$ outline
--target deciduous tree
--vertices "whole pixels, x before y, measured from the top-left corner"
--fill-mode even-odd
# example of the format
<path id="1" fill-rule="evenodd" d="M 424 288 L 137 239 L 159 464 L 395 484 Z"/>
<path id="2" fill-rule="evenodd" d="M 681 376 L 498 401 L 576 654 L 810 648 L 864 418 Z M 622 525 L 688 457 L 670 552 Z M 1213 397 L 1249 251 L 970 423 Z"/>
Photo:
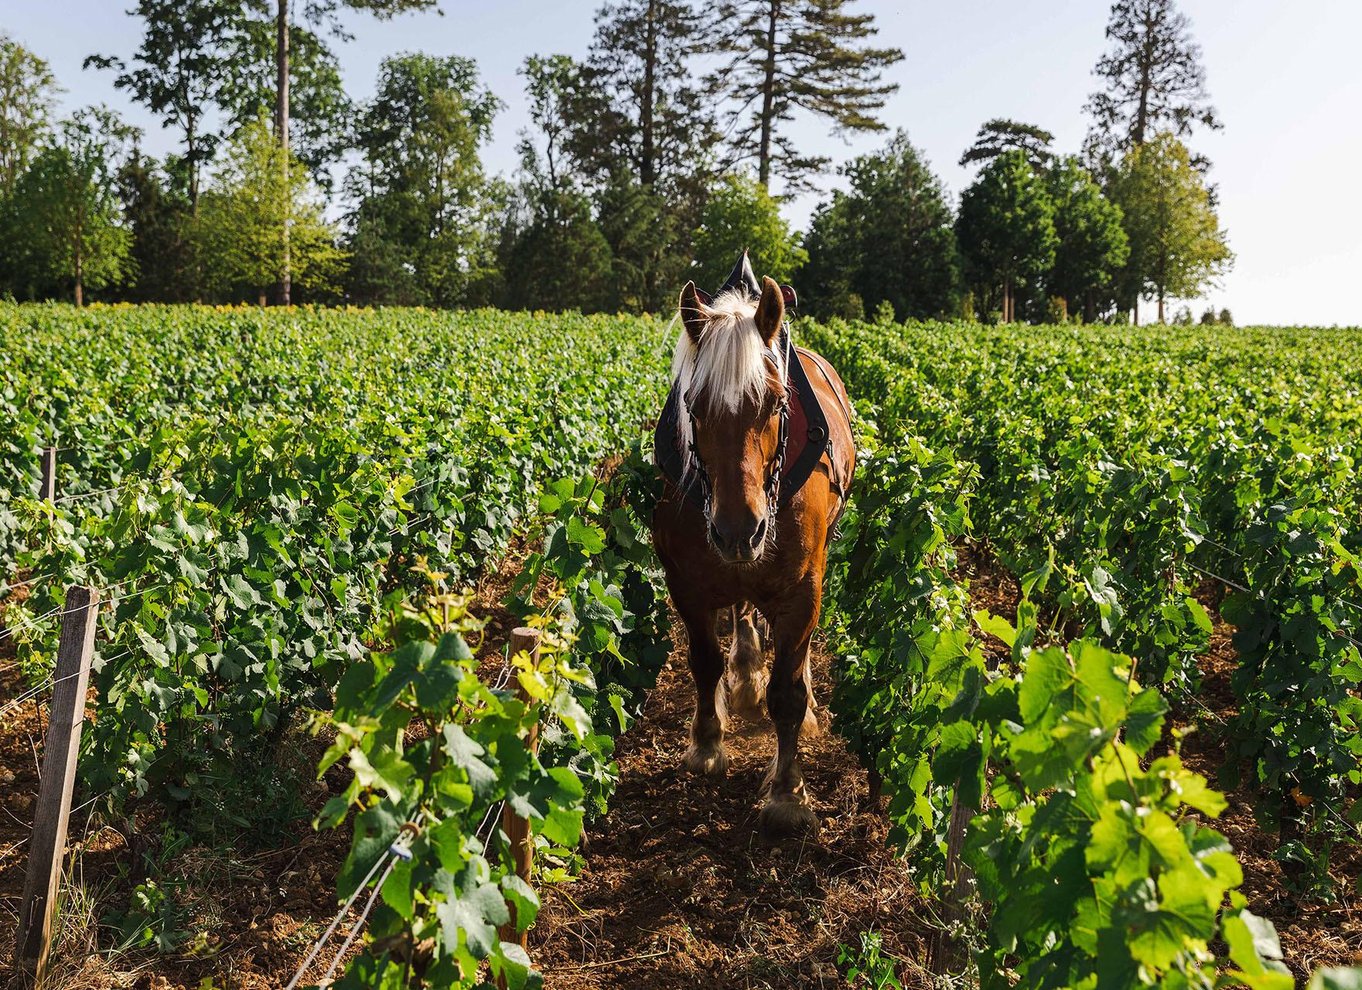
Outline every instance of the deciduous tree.
<path id="1" fill-rule="evenodd" d="M 26 274 L 30 296 L 46 295 L 55 284 L 70 292 L 77 306 L 83 305 L 86 289 L 99 289 L 124 279 L 129 273 L 129 258 L 132 236 L 122 218 L 115 177 L 137 134 L 106 107 L 89 107 L 64 122 L 16 183 L 14 194 L 8 202 L 8 218 L 2 226 L 17 243 L 19 269 Z"/>
<path id="2" fill-rule="evenodd" d="M 334 229 L 324 220 L 322 203 L 304 168 L 295 160 L 289 169 L 264 117 L 242 128 L 232 139 L 210 189 L 205 193 L 197 225 L 210 286 L 223 296 L 232 297 L 243 289 L 257 292 L 263 306 L 269 288 L 277 284 L 287 257 L 300 285 L 320 291 L 333 284 L 340 258 Z"/>
<path id="3" fill-rule="evenodd" d="M 1152 295 L 1157 301 L 1159 322 L 1164 322 L 1166 298 L 1195 299 L 1232 265 L 1233 257 L 1201 174 L 1192 164 L 1188 150 L 1172 133 L 1165 133 L 1128 152 L 1112 182 L 1112 197 L 1123 211 L 1125 229 L 1130 241 L 1129 259 L 1124 277 L 1128 294 L 1133 297 L 1137 323 L 1139 297 Z"/>
<path id="4" fill-rule="evenodd" d="M 220 136 L 204 123 L 219 106 L 223 87 L 232 72 L 226 42 L 242 8 L 231 0 L 139 0 L 131 12 L 144 22 L 143 38 L 130 67 L 117 57 L 93 55 L 86 59 L 84 65 L 116 70 L 114 85 L 161 118 L 164 127 L 178 129 L 181 135 L 181 159 L 192 209 L 197 207 L 202 167 L 213 157 Z"/>
<path id="5" fill-rule="evenodd" d="M 472 285 L 484 275 L 492 244 L 493 208 L 478 149 L 490 136 L 492 121 L 502 103 L 480 82 L 475 62 L 466 58 L 407 54 L 383 60 L 375 98 L 359 113 L 356 138 L 364 160 L 351 174 L 348 187 L 358 206 L 353 218 L 352 291 L 365 300 L 452 306 L 464 302 Z"/>
<path id="6" fill-rule="evenodd" d="M 50 112 L 58 89 L 47 62 L 0 32 L 0 200 L 7 196 L 35 153 L 40 140 L 48 132 Z"/>
<path id="7" fill-rule="evenodd" d="M 694 235 L 692 276 L 697 283 L 708 288 L 718 286 L 731 271 L 734 259 L 745 249 L 749 251 L 754 270 L 783 282 L 792 279 L 796 270 L 807 261 L 808 255 L 800 245 L 798 237 L 780 214 L 779 203 L 757 180 L 745 175 L 729 175 L 720 178 L 710 193 L 702 212 L 700 225 Z"/>

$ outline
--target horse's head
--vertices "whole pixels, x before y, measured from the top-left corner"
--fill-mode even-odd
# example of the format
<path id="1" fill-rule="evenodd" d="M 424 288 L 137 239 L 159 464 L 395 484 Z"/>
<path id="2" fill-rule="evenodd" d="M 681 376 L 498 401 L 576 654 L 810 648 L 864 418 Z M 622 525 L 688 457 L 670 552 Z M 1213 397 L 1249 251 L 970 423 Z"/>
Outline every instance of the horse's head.
<path id="1" fill-rule="evenodd" d="M 683 407 L 679 418 L 688 484 L 700 484 L 705 501 L 708 537 L 715 550 L 727 563 L 757 561 L 773 538 L 788 411 L 787 356 L 776 346 L 785 314 L 785 301 L 781 288 L 770 277 L 764 278 L 759 301 L 742 285 L 709 300 L 689 282 L 680 295 L 680 315 L 684 327 L 673 362 L 673 375 Z"/>

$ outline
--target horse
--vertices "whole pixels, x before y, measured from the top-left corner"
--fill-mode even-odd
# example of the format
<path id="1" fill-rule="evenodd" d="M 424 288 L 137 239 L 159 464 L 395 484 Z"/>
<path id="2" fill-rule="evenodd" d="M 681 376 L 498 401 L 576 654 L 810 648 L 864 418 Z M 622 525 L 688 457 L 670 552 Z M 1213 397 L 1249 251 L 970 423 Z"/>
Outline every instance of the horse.
<path id="1" fill-rule="evenodd" d="M 679 297 L 681 328 L 673 357 L 671 390 L 658 428 L 655 457 L 664 477 L 663 492 L 651 518 L 652 543 L 663 566 L 670 597 L 685 628 L 696 700 L 683 766 L 695 774 L 724 775 L 729 763 L 723 740 L 730 712 L 760 719 L 763 696 L 778 748 L 765 777 L 759 825 L 770 839 L 817 834 L 819 823 L 797 759 L 801 731 L 818 732 L 809 667 L 810 641 L 819 621 L 828 541 L 848 497 L 856 456 L 849 396 L 829 361 L 809 350 L 792 346 L 785 314 L 795 295 L 767 276 L 758 286 L 745 251 L 723 288 L 712 299 L 688 281 Z M 734 639 L 726 659 L 721 649 L 715 622 L 731 607 Z M 775 651 L 770 673 L 766 672 L 757 613 L 768 623 Z"/>

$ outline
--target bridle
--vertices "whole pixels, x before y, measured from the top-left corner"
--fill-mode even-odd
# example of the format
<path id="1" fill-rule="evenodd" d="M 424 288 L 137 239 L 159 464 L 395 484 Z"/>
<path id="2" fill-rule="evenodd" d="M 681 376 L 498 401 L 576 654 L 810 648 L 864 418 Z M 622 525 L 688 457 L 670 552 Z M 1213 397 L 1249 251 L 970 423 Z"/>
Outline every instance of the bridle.
<path id="1" fill-rule="evenodd" d="M 779 419 L 777 445 L 773 456 L 767 464 L 764 491 L 767 502 L 767 518 L 773 523 L 779 511 L 780 488 L 789 433 L 790 405 L 788 362 L 791 350 L 789 333 L 787 328 L 779 335 L 784 338 L 786 346 L 786 361 L 783 366 L 774 347 L 768 347 L 765 356 L 778 370 L 783 370 L 781 385 L 781 396 L 778 412 Z M 685 404 L 690 423 L 689 451 L 693 471 L 699 482 L 703 499 L 703 511 L 706 522 L 711 522 L 712 504 L 712 484 L 696 442 L 696 420 L 691 402 L 686 397 Z"/>

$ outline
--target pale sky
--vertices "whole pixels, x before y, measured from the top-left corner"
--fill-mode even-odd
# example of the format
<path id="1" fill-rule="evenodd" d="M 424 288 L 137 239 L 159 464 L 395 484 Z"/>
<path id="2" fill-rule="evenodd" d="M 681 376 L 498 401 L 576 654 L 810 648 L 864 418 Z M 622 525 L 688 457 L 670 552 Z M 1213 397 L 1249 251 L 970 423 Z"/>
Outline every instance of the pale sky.
<path id="1" fill-rule="evenodd" d="M 1190 143 L 1213 160 L 1222 218 L 1238 263 L 1223 285 L 1191 308 L 1229 306 L 1240 324 L 1360 325 L 1362 320 L 1362 79 L 1356 50 L 1362 29 L 1361 0 L 1181 0 L 1203 50 L 1209 90 L 1226 128 L 1220 133 L 1198 133 Z M 1095 84 L 1090 70 L 1105 47 L 1106 0 L 955 0 L 951 3 L 862 0 L 858 6 L 877 15 L 882 41 L 903 48 L 907 58 L 890 72 L 901 87 L 881 115 L 888 128 L 904 128 L 956 196 L 972 176 L 955 164 L 983 120 L 1003 116 L 1036 123 L 1054 132 L 1058 151 L 1077 151 L 1088 125 L 1081 108 Z M 443 14 L 408 15 L 386 23 L 355 13 L 345 18 L 356 40 L 337 45 L 347 89 L 358 99 L 372 94 L 378 63 L 386 54 L 413 50 L 475 57 L 486 82 L 506 103 L 484 158 L 490 172 L 514 171 L 516 132 L 527 123 L 519 65 L 528 54 L 584 54 L 591 38 L 597 0 L 442 0 Z M 50 62 L 64 92 L 64 108 L 106 101 L 147 132 L 143 147 L 157 155 L 174 148 L 174 135 L 112 88 L 110 73 L 81 70 L 82 58 L 93 52 L 130 56 L 140 37 L 139 22 L 125 13 L 132 0 L 0 0 L 0 28 Z M 883 144 L 886 135 L 861 135 L 843 142 L 819 120 L 799 120 L 794 131 L 802 146 L 840 161 Z M 787 205 L 788 217 L 802 229 L 818 199 L 806 196 Z"/>

